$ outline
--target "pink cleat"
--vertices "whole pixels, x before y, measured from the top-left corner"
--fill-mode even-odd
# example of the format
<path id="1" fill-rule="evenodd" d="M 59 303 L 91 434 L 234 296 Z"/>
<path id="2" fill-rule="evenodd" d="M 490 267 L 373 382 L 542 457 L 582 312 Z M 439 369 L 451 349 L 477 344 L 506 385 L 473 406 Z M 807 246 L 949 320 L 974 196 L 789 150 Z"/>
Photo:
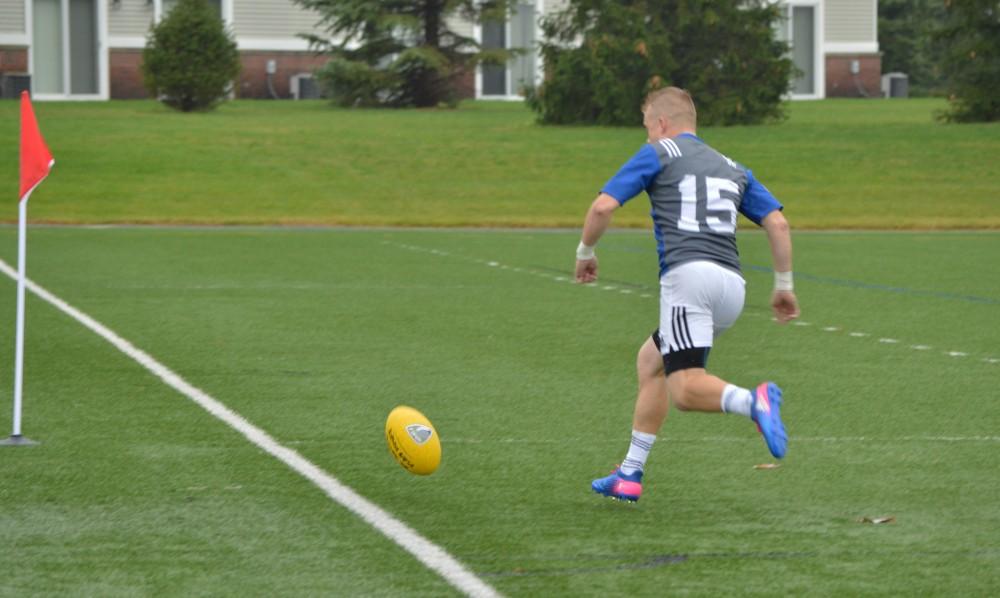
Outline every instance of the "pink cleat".
<path id="1" fill-rule="evenodd" d="M 593 492 L 619 500 L 630 502 L 634 502 L 638 501 L 642 493 L 642 488 L 641 481 L 643 473 L 639 471 L 629 475 L 622 474 L 617 467 L 609 476 L 591 481 Z"/>

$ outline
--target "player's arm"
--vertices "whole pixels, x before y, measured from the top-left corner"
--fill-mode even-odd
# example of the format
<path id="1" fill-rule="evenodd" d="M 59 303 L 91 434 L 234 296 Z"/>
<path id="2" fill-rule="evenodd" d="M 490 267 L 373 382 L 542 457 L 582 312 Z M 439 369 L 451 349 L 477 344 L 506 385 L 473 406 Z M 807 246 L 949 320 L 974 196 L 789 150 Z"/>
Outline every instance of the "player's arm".
<path id="1" fill-rule="evenodd" d="M 771 250 L 775 277 L 775 284 L 771 300 L 771 304 L 777 321 L 782 324 L 798 317 L 799 313 L 799 306 L 793 290 L 792 269 L 792 244 L 789 224 L 781 211 L 776 209 L 767 214 L 762 220 L 761 225 L 766 232 Z"/>
<path id="2" fill-rule="evenodd" d="M 578 283 L 588 283 L 597 280 L 597 259 L 593 249 L 606 230 L 616 209 L 648 187 L 661 169 L 660 161 L 655 149 L 648 144 L 640 149 L 604 186 L 587 213 L 581 238 L 576 255 L 575 278 Z"/>
<path id="3" fill-rule="evenodd" d="M 621 205 L 614 197 L 602 192 L 592 203 L 586 215 L 580 243 L 577 249 L 577 258 L 575 270 L 576 282 L 587 283 L 595 281 L 597 277 L 597 259 L 594 251 L 594 247 L 609 226 L 614 212 Z"/>
<path id="4" fill-rule="evenodd" d="M 749 219 L 765 229 L 770 245 L 775 275 L 775 285 L 771 300 L 771 304 L 778 323 L 785 323 L 799 316 L 799 306 L 793 290 L 792 271 L 792 244 L 789 224 L 781 211 L 783 207 L 764 185 L 758 182 L 749 169 L 745 169 L 747 180 L 747 185 L 738 210 Z"/>

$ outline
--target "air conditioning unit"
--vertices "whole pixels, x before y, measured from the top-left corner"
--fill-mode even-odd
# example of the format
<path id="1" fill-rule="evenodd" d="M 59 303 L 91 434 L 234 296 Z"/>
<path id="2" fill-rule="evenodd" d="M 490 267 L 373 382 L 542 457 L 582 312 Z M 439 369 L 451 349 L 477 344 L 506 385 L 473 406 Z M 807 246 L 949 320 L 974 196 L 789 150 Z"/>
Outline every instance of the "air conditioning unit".
<path id="1" fill-rule="evenodd" d="M 292 97 L 297 100 L 312 99 L 318 99 L 322 97 L 321 91 L 312 74 L 310 73 L 300 73 L 291 76 L 290 81 L 290 88 Z"/>
<path id="2" fill-rule="evenodd" d="M 885 98 L 908 98 L 908 75 L 898 72 L 888 73 L 883 75 L 881 81 L 881 89 Z"/>
<path id="3" fill-rule="evenodd" d="M 24 73 L 2 73 L 0 76 L 0 98 L 7 99 L 15 99 L 19 98 L 22 91 L 26 91 L 31 92 L 31 78 L 30 74 Z"/>

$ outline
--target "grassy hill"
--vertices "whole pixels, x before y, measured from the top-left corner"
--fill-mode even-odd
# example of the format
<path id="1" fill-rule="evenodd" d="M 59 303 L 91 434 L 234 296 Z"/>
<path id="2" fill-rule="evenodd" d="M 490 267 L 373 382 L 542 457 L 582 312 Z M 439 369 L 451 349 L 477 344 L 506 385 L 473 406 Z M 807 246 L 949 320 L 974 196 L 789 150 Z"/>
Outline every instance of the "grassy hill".
<path id="1" fill-rule="evenodd" d="M 532 112 L 518 103 L 470 102 L 455 110 L 343 110 L 318 102 L 235 101 L 207 114 L 177 114 L 154 102 L 115 101 L 99 103 L 36 103 L 36 114 L 57 163 L 52 177 L 33 194 L 30 217 L 33 222 L 116 223 L 267 224 L 556 227 L 577 226 L 596 191 L 645 140 L 642 128 L 545 127 L 535 124 Z M 699 133 L 711 145 L 749 167 L 785 204 L 795 228 L 1000 228 L 1000 182 L 994 175 L 1000 152 L 1000 125 L 942 125 L 931 119 L 941 100 L 831 100 L 791 103 L 788 121 L 767 126 L 701 129 Z M 18 103 L 2 102 L 0 116 L 0 189 L 8 189 L 10 199 L 0 221 L 16 221 Z M 647 205 L 644 196 L 616 215 L 616 226 L 648 227 Z"/>

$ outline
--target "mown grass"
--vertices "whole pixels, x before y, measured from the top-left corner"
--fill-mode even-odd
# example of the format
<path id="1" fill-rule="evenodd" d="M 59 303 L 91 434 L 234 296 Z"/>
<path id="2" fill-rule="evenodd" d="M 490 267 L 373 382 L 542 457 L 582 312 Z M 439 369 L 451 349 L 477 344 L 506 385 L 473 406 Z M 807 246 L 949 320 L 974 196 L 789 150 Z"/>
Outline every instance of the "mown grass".
<path id="1" fill-rule="evenodd" d="M 420 226 L 577 226 L 594 193 L 645 140 L 642 128 L 545 127 L 535 124 L 532 113 L 519 103 L 471 102 L 456 110 L 341 110 L 319 102 L 235 101 L 207 114 L 177 114 L 153 102 L 117 101 L 101 103 L 36 103 L 36 114 L 57 162 L 53 176 L 34 193 L 29 217 L 36 222 L 126 223 L 415 225 Z M 767 126 L 700 129 L 703 139 L 749 167 L 786 204 L 789 217 L 796 228 L 1000 228 L 1000 183 L 994 173 L 1000 156 L 1000 124 L 946 125 L 932 121 L 940 100 L 832 100 L 790 103 L 788 121 Z M 12 198 L 0 221 L 16 221 L 17 157 L 17 102 L 0 102 L 0 188 Z M 618 226 L 648 227 L 644 197 L 615 218 Z"/>
<path id="2" fill-rule="evenodd" d="M 577 232 L 214 229 L 39 227 L 31 231 L 29 272 L 40 284 L 110 328 L 448 551 L 509 597 L 634 595 L 987 596 L 1000 585 L 1000 511 L 997 507 L 1000 411 L 994 407 L 997 375 L 1000 279 L 982 275 L 996 264 L 1000 233 L 810 233 L 796 238 L 803 326 L 775 326 L 767 306 L 770 256 L 764 234 L 739 236 L 749 292 L 742 319 L 715 344 L 709 368 L 741 386 L 773 378 L 785 387 L 790 450 L 780 469 L 754 469 L 771 458 L 751 422 L 741 417 L 672 411 L 647 464 L 642 501 L 632 507 L 596 497 L 588 485 L 622 458 L 627 448 L 634 396 L 634 353 L 657 321 L 655 249 L 648 232 L 613 232 L 601 241 L 602 284 L 584 287 L 567 282 Z M 29 295 L 24 432 L 41 445 L 0 450 L 0 596 L 446 596 L 456 594 L 444 581 L 314 487 L 71 319 Z M 382 435 L 386 414 L 399 403 L 414 405 L 431 417 L 443 439 L 443 465 L 429 477 L 410 476 L 391 459 Z M 0 435 L 10 429 L 10 377 L 0 377 Z M 0 326 L 0 366 L 13 363 L 13 325 Z M 0 226 L 0 258 L 14 261 L 16 230 Z M 13 316 L 14 283 L 1 277 L 0 312 Z M 860 518 L 894 516 L 892 524 L 869 525 Z"/>

